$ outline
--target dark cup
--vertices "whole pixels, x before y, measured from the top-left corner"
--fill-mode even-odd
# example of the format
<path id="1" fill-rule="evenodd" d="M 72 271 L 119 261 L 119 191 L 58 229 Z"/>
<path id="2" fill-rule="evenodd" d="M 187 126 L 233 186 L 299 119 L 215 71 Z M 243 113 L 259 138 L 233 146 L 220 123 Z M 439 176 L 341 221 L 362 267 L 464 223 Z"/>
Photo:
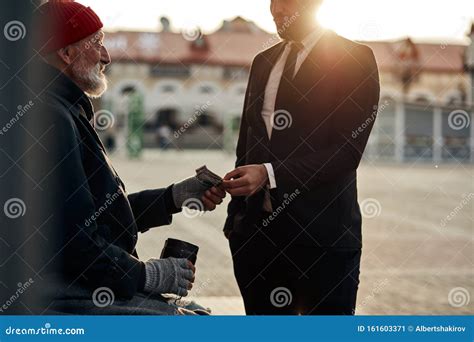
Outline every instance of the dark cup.
<path id="1" fill-rule="evenodd" d="M 166 258 L 170 257 L 177 258 L 184 258 L 190 261 L 195 265 L 197 258 L 197 254 L 199 250 L 199 247 L 190 243 L 180 240 L 170 238 L 165 241 L 165 244 L 161 254 L 161 258 Z"/>

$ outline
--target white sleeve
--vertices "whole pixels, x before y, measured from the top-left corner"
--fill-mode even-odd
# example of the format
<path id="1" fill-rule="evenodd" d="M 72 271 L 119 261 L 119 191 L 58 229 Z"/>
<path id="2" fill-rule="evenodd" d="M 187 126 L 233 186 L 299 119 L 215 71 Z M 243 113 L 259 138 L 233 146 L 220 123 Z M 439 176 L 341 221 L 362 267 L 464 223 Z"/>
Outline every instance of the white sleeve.
<path id="1" fill-rule="evenodd" d="M 269 189 L 273 189 L 277 187 L 273 168 L 271 163 L 265 163 L 262 165 L 264 165 L 267 171 L 269 182 Z"/>

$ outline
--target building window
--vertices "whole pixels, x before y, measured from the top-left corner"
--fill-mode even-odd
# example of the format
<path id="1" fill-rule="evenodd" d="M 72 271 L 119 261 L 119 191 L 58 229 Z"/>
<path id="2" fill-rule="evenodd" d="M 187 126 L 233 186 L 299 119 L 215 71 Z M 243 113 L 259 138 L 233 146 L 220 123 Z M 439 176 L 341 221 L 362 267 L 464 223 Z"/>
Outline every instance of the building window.
<path id="1" fill-rule="evenodd" d="M 210 94 L 214 93 L 214 91 L 212 87 L 210 86 L 202 86 L 199 88 L 199 92 L 202 94 Z"/>
<path id="2" fill-rule="evenodd" d="M 227 80 L 247 80 L 249 76 L 249 72 L 248 68 L 244 67 L 225 67 L 223 73 L 223 78 Z"/>
<path id="3" fill-rule="evenodd" d="M 203 113 L 198 117 L 198 121 L 197 122 L 200 126 L 204 127 L 208 127 L 213 125 L 213 117 L 207 113 Z"/>
<path id="4" fill-rule="evenodd" d="M 122 86 L 121 92 L 120 90 L 121 95 L 128 95 L 136 92 L 137 91 L 135 86 L 133 85 L 127 85 L 123 87 Z"/>
<path id="5" fill-rule="evenodd" d="M 163 85 L 161 88 L 161 92 L 164 93 L 174 93 L 176 90 L 174 86 L 172 85 Z"/>
<path id="6" fill-rule="evenodd" d="M 430 104 L 430 100 L 425 96 L 421 95 L 416 97 L 414 102 L 418 104 L 426 105 Z"/>
<path id="7" fill-rule="evenodd" d="M 178 65 L 158 65 L 151 67 L 150 72 L 150 73 L 152 77 L 169 77 L 186 78 L 190 77 L 190 69 L 188 66 Z"/>
<path id="8" fill-rule="evenodd" d="M 457 96 L 452 96 L 448 98 L 447 103 L 448 106 L 459 106 L 463 104 L 461 97 Z"/>

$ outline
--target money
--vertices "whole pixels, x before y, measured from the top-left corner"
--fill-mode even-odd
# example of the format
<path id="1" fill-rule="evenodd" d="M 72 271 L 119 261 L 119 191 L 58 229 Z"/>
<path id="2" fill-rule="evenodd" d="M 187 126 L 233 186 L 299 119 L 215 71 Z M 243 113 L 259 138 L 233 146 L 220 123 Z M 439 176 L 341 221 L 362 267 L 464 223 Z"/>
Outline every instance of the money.
<path id="1" fill-rule="evenodd" d="M 202 182 L 208 186 L 211 187 L 220 185 L 223 181 L 221 177 L 211 171 L 205 165 L 195 170 L 197 171 L 196 172 L 196 177 Z"/>

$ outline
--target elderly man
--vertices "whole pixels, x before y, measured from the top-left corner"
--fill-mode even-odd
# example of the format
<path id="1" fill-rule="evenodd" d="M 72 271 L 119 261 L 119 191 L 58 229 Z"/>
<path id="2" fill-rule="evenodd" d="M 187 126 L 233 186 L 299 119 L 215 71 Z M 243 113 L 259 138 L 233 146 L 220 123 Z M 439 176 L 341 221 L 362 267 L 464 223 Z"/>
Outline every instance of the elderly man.
<path id="1" fill-rule="evenodd" d="M 94 113 L 90 98 L 100 97 L 108 87 L 104 71 L 111 59 L 103 43 L 102 22 L 92 9 L 71 1 L 49 1 L 36 10 L 37 44 L 36 49 L 44 60 L 35 71 L 38 75 L 32 87 L 40 97 L 42 111 L 33 113 L 38 125 L 32 125 L 32 133 L 38 140 L 45 136 L 41 143 L 44 149 L 38 149 L 39 159 L 35 173 L 37 185 L 35 198 L 44 197 L 45 201 L 34 204 L 42 208 L 40 214 L 31 221 L 47 227 L 41 231 L 58 232 L 60 241 L 52 259 L 41 265 L 41 270 L 52 269 L 63 285 L 54 294 L 55 301 L 50 307 L 61 312 L 78 313 L 175 314 L 174 308 L 167 308 L 160 296 L 163 292 L 186 297 L 194 281 L 195 268 L 188 260 L 172 258 L 140 261 L 135 250 L 138 235 L 154 227 L 170 224 L 174 213 L 179 212 L 187 199 L 201 200 L 205 210 L 213 210 L 225 196 L 225 192 L 217 187 L 209 188 L 193 177 L 164 188 L 128 194 L 123 183 L 114 169 L 93 126 Z M 103 293 L 112 299 L 107 306 L 100 304 Z"/>

